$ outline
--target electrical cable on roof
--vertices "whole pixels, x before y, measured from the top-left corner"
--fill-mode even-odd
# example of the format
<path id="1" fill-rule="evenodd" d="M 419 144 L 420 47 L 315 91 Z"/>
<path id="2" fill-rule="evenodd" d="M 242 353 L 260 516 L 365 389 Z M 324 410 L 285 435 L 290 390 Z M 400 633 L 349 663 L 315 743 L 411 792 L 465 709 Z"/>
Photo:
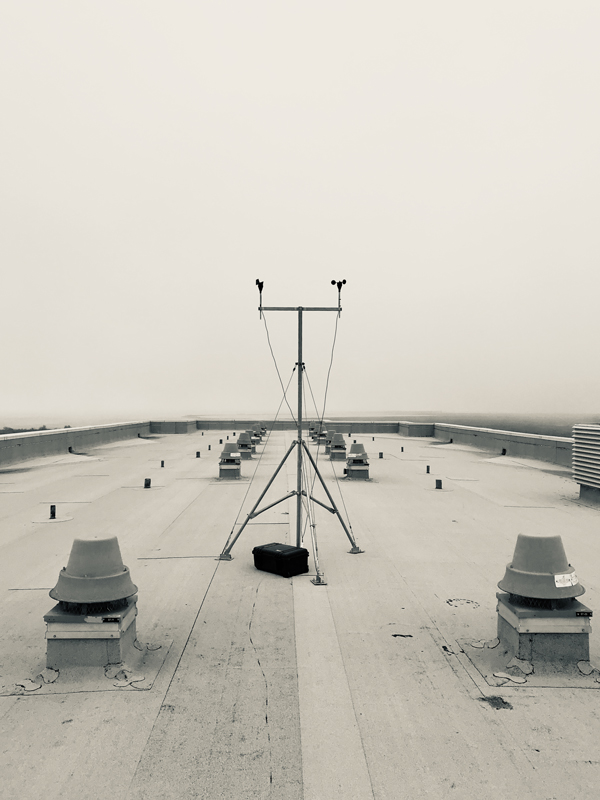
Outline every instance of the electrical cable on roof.
<path id="1" fill-rule="evenodd" d="M 264 322 L 267 338 L 268 343 L 282 389 L 284 393 L 284 399 L 292 416 L 293 421 L 297 424 L 295 416 L 293 411 L 290 406 L 286 396 L 287 388 L 284 388 L 283 384 L 276 360 L 271 344 L 270 339 L 266 318 L 266 315 L 263 310 L 262 317 Z M 289 388 L 289 382 L 288 385 Z"/>

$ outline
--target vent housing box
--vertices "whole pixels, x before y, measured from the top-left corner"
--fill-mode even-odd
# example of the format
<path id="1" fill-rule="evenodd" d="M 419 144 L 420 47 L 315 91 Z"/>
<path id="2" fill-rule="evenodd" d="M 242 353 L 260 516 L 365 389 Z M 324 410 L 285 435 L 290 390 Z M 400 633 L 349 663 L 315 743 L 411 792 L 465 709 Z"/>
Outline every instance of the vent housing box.
<path id="1" fill-rule="evenodd" d="M 588 424 L 578 424 L 573 427 L 573 478 L 580 486 L 580 496 L 600 502 L 600 425 Z"/>

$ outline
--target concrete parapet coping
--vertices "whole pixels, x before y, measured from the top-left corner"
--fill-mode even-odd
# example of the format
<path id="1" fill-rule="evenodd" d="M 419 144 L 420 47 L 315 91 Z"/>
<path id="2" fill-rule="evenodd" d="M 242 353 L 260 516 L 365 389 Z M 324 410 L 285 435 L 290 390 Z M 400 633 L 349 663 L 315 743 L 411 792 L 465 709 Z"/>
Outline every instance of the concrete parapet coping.
<path id="1" fill-rule="evenodd" d="M 0 465 L 13 463 L 43 456 L 47 456 L 100 445 L 124 439 L 152 434 L 188 434 L 200 430 L 221 430 L 242 431 L 255 424 L 257 419 L 210 420 L 206 419 L 175 419 L 177 420 L 137 421 L 6 434 L 0 435 Z M 447 440 L 497 452 L 501 455 L 534 459 L 570 467 L 572 463 L 573 439 L 568 438 L 444 423 L 431 423 L 404 421 L 390 422 L 345 419 L 341 420 L 328 419 L 323 421 L 325 425 L 345 434 L 393 434 L 410 437 L 428 437 Z M 296 427 L 292 420 L 263 421 L 268 430 L 292 430 Z M 306 421 L 307 428 L 311 420 Z"/>
<path id="2" fill-rule="evenodd" d="M 13 440 L 21 438 L 29 438 L 52 435 L 66 435 L 76 433 L 91 431 L 98 431 L 119 428 L 123 428 L 129 426 L 142 426 L 151 424 L 147 421 L 128 421 L 130 422 L 111 423 L 88 426 L 70 427 L 30 431 L 24 432 L 18 432 L 7 434 L 0 434 L 0 441 L 9 440 Z"/>
<path id="3" fill-rule="evenodd" d="M 184 434 L 196 431 L 198 428 L 196 420 L 175 420 L 173 421 L 167 420 L 161 421 L 150 421 L 149 424 L 151 433 L 171 434 Z"/>
<path id="4" fill-rule="evenodd" d="M 463 444 L 497 452 L 501 455 L 529 458 L 569 467 L 572 465 L 573 439 L 566 437 L 547 436 L 536 434 L 481 428 L 443 423 L 436 423 L 434 433 L 435 439 L 450 439 L 451 443 Z"/>
<path id="5" fill-rule="evenodd" d="M 569 444 L 573 444 L 573 439 L 569 437 L 559 437 L 519 432 L 460 425 L 448 423 L 434 423 L 434 426 L 436 434 L 442 431 L 451 430 L 480 433 L 485 434 L 497 434 L 505 438 L 521 438 L 529 440 L 537 440 L 546 442 L 560 442 Z M 409 423 L 399 423 L 402 424 L 411 424 Z"/>
<path id="6" fill-rule="evenodd" d="M 259 418 L 243 418 L 241 419 L 197 419 L 195 423 L 199 430 L 224 430 L 241 431 L 251 427 L 259 421 L 263 422 L 268 431 L 296 430 L 298 424 L 291 420 L 282 419 L 278 420 Z M 331 427 L 338 432 L 359 434 L 364 433 L 398 433 L 398 423 L 373 420 L 359 420 L 323 418 L 322 423 L 325 429 Z M 303 421 L 303 428 L 307 431 L 310 424 L 318 422 L 315 417 L 309 416 Z"/>
<path id="7" fill-rule="evenodd" d="M 150 421 L 142 421 L 69 428 L 53 429 L 20 433 L 4 434 L 0 436 L 0 465 L 6 465 L 46 456 L 50 456 L 97 446 L 138 436 L 148 435 L 150 431 Z"/>
<path id="8" fill-rule="evenodd" d="M 405 421 L 398 421 L 398 433 L 411 437 L 434 437 L 435 423 L 428 423 Z"/>

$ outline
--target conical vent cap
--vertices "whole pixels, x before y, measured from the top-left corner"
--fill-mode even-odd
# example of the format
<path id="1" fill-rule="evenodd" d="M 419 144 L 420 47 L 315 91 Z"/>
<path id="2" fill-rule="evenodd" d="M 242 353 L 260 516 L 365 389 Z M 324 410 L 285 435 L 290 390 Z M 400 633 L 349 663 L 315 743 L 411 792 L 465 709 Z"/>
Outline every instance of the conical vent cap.
<path id="1" fill-rule="evenodd" d="M 350 455 L 366 455 L 365 446 L 361 443 L 351 444 Z"/>
<path id="2" fill-rule="evenodd" d="M 512 562 L 507 565 L 505 575 L 497 586 L 504 591 L 524 597 L 542 599 L 565 599 L 577 597 L 584 593 L 585 589 L 579 582 L 574 569 L 568 562 L 560 535 L 535 535 L 519 534 L 517 540 Z"/>
<path id="3" fill-rule="evenodd" d="M 342 433 L 335 433 L 332 438 L 331 441 L 332 445 L 344 445 L 345 448 L 345 441 L 344 437 Z"/>
<path id="4" fill-rule="evenodd" d="M 239 436 L 237 441 L 239 442 L 237 443 L 245 443 L 250 444 L 251 440 L 250 435 L 246 432 L 241 432 Z"/>
<path id="5" fill-rule="evenodd" d="M 238 448 L 236 443 L 226 443 L 223 448 L 222 454 L 238 453 Z"/>
<path id="6" fill-rule="evenodd" d="M 60 571 L 57 584 L 50 592 L 50 597 L 59 601 L 78 603 L 93 603 L 108 602 L 123 599 L 136 594 L 137 588 L 131 581 L 129 570 L 123 563 L 117 536 L 104 539 L 74 539 L 67 567 Z"/>

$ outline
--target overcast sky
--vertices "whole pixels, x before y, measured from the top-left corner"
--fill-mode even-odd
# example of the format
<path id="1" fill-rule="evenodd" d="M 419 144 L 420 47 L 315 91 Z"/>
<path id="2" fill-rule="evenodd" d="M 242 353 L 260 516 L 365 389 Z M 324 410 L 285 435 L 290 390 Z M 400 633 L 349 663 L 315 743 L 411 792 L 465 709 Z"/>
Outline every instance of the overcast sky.
<path id="1" fill-rule="evenodd" d="M 372 0 L 64 1 L 3 0 L 0 10 L 2 289 L 0 427 L 20 415 L 71 421 L 194 414 L 275 413 L 282 394 L 258 311 L 257 277 L 264 281 L 265 305 L 336 305 L 337 293 L 330 280 L 346 278 L 326 408 L 332 413 L 371 413 L 407 410 L 556 412 L 600 409 L 599 333 L 600 83 L 600 5 L 596 0 L 436 1 Z M 304 361 L 318 404 L 322 405 L 336 316 L 305 313 Z M 296 314 L 272 312 L 266 319 L 281 376 L 286 384 L 296 360 Z"/>

